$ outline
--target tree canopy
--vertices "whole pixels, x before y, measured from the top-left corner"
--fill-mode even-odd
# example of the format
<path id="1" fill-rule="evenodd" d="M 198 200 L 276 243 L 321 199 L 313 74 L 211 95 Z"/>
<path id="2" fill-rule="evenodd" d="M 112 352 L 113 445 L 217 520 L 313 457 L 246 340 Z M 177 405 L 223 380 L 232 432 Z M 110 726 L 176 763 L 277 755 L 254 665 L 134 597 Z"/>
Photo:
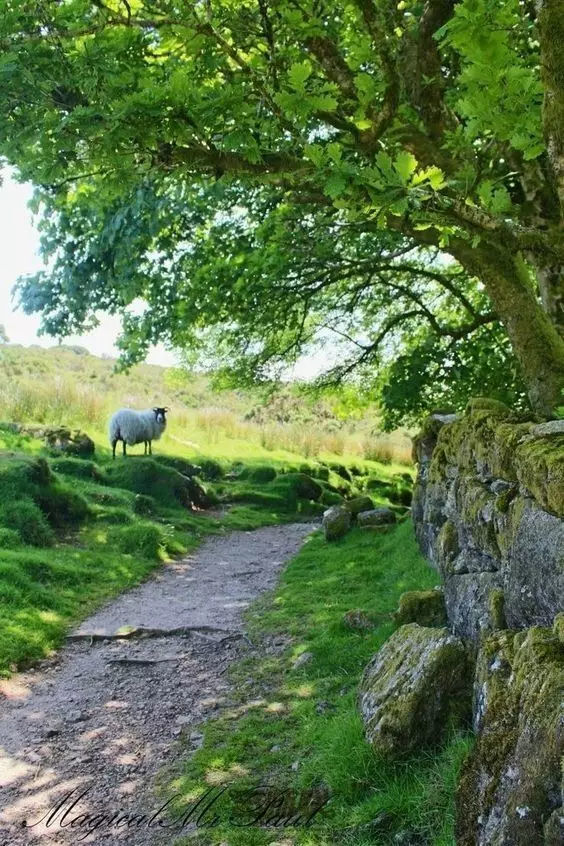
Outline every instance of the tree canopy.
<path id="1" fill-rule="evenodd" d="M 50 3 L 1 0 L 0 154 L 36 185 L 48 271 L 23 281 L 20 294 L 27 310 L 41 312 L 46 330 L 60 335 L 89 326 L 97 309 L 120 312 L 141 299 L 144 311 L 127 315 L 122 343 L 126 362 L 142 357 L 149 342 L 163 339 L 188 350 L 208 350 L 242 379 L 259 378 L 330 337 L 338 340 L 325 378 L 330 381 L 356 373 L 378 387 L 393 415 L 415 413 L 436 400 L 461 401 L 462 390 L 482 386 L 518 403 L 524 383 L 531 403 L 540 414 L 551 415 L 564 385 L 564 227 L 564 2 L 511 0 L 428 0 L 424 2 L 284 0 L 209 0 L 188 4 L 159 0 L 70 0 Z"/>

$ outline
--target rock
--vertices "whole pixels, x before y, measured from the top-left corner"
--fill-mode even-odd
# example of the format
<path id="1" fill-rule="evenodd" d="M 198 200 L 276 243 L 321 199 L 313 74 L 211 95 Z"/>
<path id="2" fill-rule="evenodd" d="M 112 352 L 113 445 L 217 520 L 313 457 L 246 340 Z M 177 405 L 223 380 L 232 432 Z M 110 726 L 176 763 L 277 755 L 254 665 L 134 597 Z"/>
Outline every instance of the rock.
<path id="1" fill-rule="evenodd" d="M 447 618 L 444 595 L 441 590 L 429 590 L 425 591 L 407 591 L 400 596 L 399 605 L 394 615 L 395 622 L 399 624 L 414 622 L 422 626 L 437 626 L 441 627 L 447 625 Z"/>
<path id="2" fill-rule="evenodd" d="M 349 510 L 352 516 L 356 516 L 361 512 L 365 512 L 374 508 L 374 504 L 372 500 L 369 496 L 363 495 L 364 496 L 359 496 L 345 502 L 343 506 Z"/>
<path id="3" fill-rule="evenodd" d="M 396 515 L 391 509 L 382 507 L 365 511 L 361 511 L 357 516 L 357 521 L 359 526 L 364 528 L 368 527 L 395 524 L 397 520 Z"/>
<path id="4" fill-rule="evenodd" d="M 51 450 L 72 456 L 83 457 L 91 457 L 95 451 L 94 441 L 85 433 L 78 429 L 72 430 L 66 427 L 48 426 L 29 424 L 16 424 L 19 432 L 44 440 L 46 446 Z"/>
<path id="5" fill-rule="evenodd" d="M 559 419 L 557 420 L 552 420 L 532 427 L 531 434 L 536 437 L 542 437 L 554 435 L 564 434 L 564 419 Z"/>
<path id="6" fill-rule="evenodd" d="M 343 618 L 343 624 L 348 628 L 354 630 L 369 630 L 375 628 L 375 623 L 370 618 L 365 611 L 358 609 L 354 609 L 346 612 Z"/>
<path id="7" fill-rule="evenodd" d="M 293 663 L 292 668 L 294 669 L 298 669 L 304 666 L 308 663 L 314 658 L 313 653 L 307 651 L 300 654 Z"/>
<path id="8" fill-rule="evenodd" d="M 478 732 L 477 742 L 463 766 L 457 793 L 456 846 L 511 846 L 519 844 L 538 846 L 561 843 L 563 808 L 561 761 L 564 750 L 564 735 L 561 712 L 564 689 L 564 647 L 552 630 L 538 627 L 517 633 L 507 630 L 494 633 L 482 641 L 478 657 L 475 685 L 475 727 Z"/>
<path id="9" fill-rule="evenodd" d="M 336 505 L 326 510 L 323 515 L 322 523 L 325 533 L 325 537 L 327 541 L 335 540 L 346 534 L 350 527 L 351 521 L 351 514 L 349 510 L 342 506 Z"/>
<path id="10" fill-rule="evenodd" d="M 468 655 L 464 644 L 444 628 L 428 628 L 412 623 L 401 627 L 389 638 L 365 669 L 360 685 L 358 702 L 366 737 L 377 753 L 389 758 L 399 758 L 420 748 L 440 742 L 447 724 L 459 722 L 470 709 L 470 679 Z"/>

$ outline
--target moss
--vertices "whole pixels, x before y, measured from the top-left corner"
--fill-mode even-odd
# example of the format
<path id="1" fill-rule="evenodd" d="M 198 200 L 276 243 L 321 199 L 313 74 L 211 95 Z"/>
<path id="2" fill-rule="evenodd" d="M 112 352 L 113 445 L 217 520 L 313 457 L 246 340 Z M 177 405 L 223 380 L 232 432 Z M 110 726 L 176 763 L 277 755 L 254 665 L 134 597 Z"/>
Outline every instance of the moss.
<path id="1" fill-rule="evenodd" d="M 365 726 L 367 738 L 377 753 L 386 758 L 399 758 L 425 746 L 438 744 L 447 726 L 460 723 L 470 711 L 470 669 L 467 653 L 461 641 L 449 634 L 446 628 L 429 628 L 410 623 L 399 628 L 388 640 L 366 668 L 359 690 L 359 705 Z"/>
<path id="2" fill-rule="evenodd" d="M 554 634 L 558 637 L 561 643 L 564 644 L 564 612 L 561 612 L 555 616 L 553 624 L 553 630 Z"/>
<path id="3" fill-rule="evenodd" d="M 374 502 L 368 495 L 362 495 L 354 498 L 346 502 L 345 506 L 353 516 L 357 516 L 360 512 L 372 510 L 374 507 Z"/>
<path id="4" fill-rule="evenodd" d="M 443 591 L 437 590 L 428 590 L 426 591 L 410 591 L 403 593 L 400 597 L 398 608 L 394 614 L 395 623 L 402 624 L 414 622 L 422 626 L 444 626 L 448 623 Z"/>
<path id="5" fill-rule="evenodd" d="M 476 678 L 479 731 L 478 742 L 464 766 L 457 797 L 458 817 L 456 843 L 465 846 L 485 841 L 482 834 L 487 830 L 490 843 L 541 843 L 542 826 L 555 807 L 561 780 L 558 732 L 564 683 L 564 646 L 551 630 L 537 627 L 521 632 L 500 631 L 483 639 L 479 653 Z M 525 808 L 527 813 L 518 813 L 519 808 Z"/>
<path id="6" fill-rule="evenodd" d="M 251 469 L 248 477 L 251 482 L 262 483 L 270 482 L 276 478 L 277 473 L 274 467 L 267 465 L 262 465 Z"/>
<path id="7" fill-rule="evenodd" d="M 517 494 L 517 489 L 514 487 L 510 487 L 496 495 L 495 503 L 495 510 L 499 513 L 503 514 L 507 513 L 510 504 Z"/>
<path id="8" fill-rule="evenodd" d="M 330 490 L 324 489 L 319 501 L 322 505 L 328 506 L 339 505 L 344 503 L 344 498 L 339 494 Z"/>
<path id="9" fill-rule="evenodd" d="M 107 482 L 107 477 L 104 471 L 96 464 L 93 461 L 75 458 L 68 458 L 58 458 L 50 461 L 51 468 L 57 473 L 84 479 L 96 481 L 102 483 Z"/>
<path id="10" fill-rule="evenodd" d="M 470 399 L 467 404 L 465 410 L 465 414 L 468 415 L 476 411 L 486 411 L 491 414 L 507 417 L 512 413 L 510 408 L 501 401 L 491 398 L 478 396 Z"/>
<path id="11" fill-rule="evenodd" d="M 454 560 L 458 555 L 460 551 L 457 528 L 452 521 L 448 520 L 442 526 L 437 539 L 437 550 L 439 566 L 443 574 L 446 575 L 452 571 L 452 564 Z"/>
<path id="12" fill-rule="evenodd" d="M 507 625 L 505 618 L 505 613 L 504 609 L 505 599 L 503 590 L 498 588 L 490 590 L 488 597 L 488 607 L 490 620 L 493 628 L 501 630 L 505 629 Z"/>
<path id="13" fill-rule="evenodd" d="M 162 505 L 178 505 L 178 503 L 189 506 L 191 502 L 190 493 L 190 480 L 175 469 L 162 465 L 152 458 L 139 458 L 131 456 L 128 458 L 117 461 L 108 469 L 109 482 L 117 487 L 141 494 L 152 496 Z"/>
<path id="14" fill-rule="evenodd" d="M 560 435 L 549 438 L 540 438 L 528 439 L 517 446 L 515 457 L 518 481 L 528 489 L 542 507 L 559 517 L 564 517 L 564 436 Z"/>

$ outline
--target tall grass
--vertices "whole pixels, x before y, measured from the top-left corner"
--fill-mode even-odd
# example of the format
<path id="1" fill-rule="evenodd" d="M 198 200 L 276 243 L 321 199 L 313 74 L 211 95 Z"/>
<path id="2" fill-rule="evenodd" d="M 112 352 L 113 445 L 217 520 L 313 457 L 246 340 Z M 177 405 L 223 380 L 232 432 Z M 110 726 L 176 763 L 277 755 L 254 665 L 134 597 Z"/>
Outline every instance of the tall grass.
<path id="1" fill-rule="evenodd" d="M 244 442 L 270 452 L 284 451 L 309 458 L 325 456 L 348 456 L 388 463 L 411 464 L 411 441 L 405 432 L 388 434 L 373 432 L 374 420 L 369 418 L 342 421 L 338 426 L 322 417 L 298 419 L 299 408 L 287 422 L 271 422 L 249 418 L 248 412 L 252 399 L 238 392 L 215 394 L 200 377 L 173 378 L 175 371 L 143 365 L 127 374 L 113 374 L 111 362 L 68 350 L 39 350 L 5 347 L 2 356 L 7 365 L 0 370 L 0 420 L 78 426 L 94 433 L 105 433 L 108 417 L 119 407 L 145 408 L 155 404 L 171 406 L 169 433 L 176 440 L 203 450 L 227 441 Z"/>

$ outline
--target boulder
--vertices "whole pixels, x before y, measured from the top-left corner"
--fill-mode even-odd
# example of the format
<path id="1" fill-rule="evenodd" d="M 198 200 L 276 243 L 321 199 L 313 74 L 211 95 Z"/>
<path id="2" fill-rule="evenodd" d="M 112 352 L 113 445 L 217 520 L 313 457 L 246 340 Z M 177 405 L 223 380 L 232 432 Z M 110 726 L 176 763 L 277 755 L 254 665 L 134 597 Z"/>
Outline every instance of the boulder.
<path id="1" fill-rule="evenodd" d="M 400 758 L 420 748 L 439 743 L 448 724 L 460 722 L 469 712 L 471 700 L 471 689 L 469 661 L 466 649 L 461 640 L 450 634 L 446 628 L 430 628 L 411 623 L 401 627 L 392 635 L 366 667 L 360 684 L 358 702 L 366 737 L 376 752 L 387 758 Z"/>
<path id="2" fill-rule="evenodd" d="M 475 727 L 479 737 L 463 767 L 457 791 L 456 846 L 511 846 L 519 844 L 530 846 L 556 846 L 564 841 L 562 781 L 561 762 L 564 749 L 562 706 L 564 691 L 564 646 L 552 629 L 534 627 L 525 632 L 500 631 L 483 638 L 478 655 L 475 684 Z"/>
<path id="3" fill-rule="evenodd" d="M 396 515 L 391 509 L 382 507 L 359 512 L 357 516 L 357 521 L 359 526 L 364 528 L 395 524 L 397 520 Z"/>
<path id="4" fill-rule="evenodd" d="M 351 513 L 344 506 L 336 505 L 326 510 L 323 515 L 322 521 L 322 525 L 324 529 L 326 541 L 335 540 L 343 536 L 349 530 L 351 522 Z"/>
<path id="5" fill-rule="evenodd" d="M 365 512 L 373 509 L 374 504 L 371 498 L 366 495 L 355 497 L 354 498 L 344 503 L 345 506 L 350 512 L 353 517 L 357 516 L 361 512 Z"/>
<path id="6" fill-rule="evenodd" d="M 394 614 L 395 623 L 402 624 L 414 622 L 422 626 L 445 626 L 447 622 L 447 616 L 443 591 L 437 589 L 424 591 L 410 591 L 403 593 L 400 597 L 398 608 Z"/>

